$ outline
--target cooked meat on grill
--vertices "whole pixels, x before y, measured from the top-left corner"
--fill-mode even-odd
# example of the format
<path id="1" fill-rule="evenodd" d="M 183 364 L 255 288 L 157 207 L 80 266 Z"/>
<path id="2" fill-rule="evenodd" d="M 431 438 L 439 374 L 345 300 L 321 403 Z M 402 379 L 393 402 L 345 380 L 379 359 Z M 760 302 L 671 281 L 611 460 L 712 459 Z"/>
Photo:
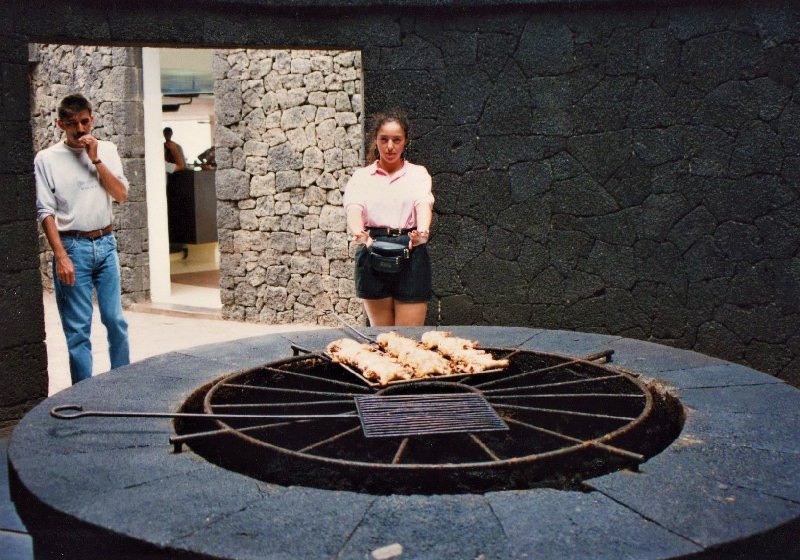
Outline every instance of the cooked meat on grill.
<path id="1" fill-rule="evenodd" d="M 331 342 L 326 348 L 327 352 L 335 362 L 340 362 L 357 368 L 367 379 L 377 379 L 382 386 L 391 381 L 403 379 L 411 379 L 413 375 L 412 371 L 395 359 L 366 344 L 359 343 L 349 338 L 344 338 Z"/>
<path id="2" fill-rule="evenodd" d="M 509 366 L 508 359 L 499 360 L 494 359 L 492 355 L 482 350 L 477 349 L 477 342 L 453 336 L 451 333 L 442 331 L 430 331 L 422 334 L 422 342 L 427 348 L 434 349 L 451 360 L 453 369 L 457 372 L 470 373 L 475 373 L 490 369 Z"/>
<path id="3" fill-rule="evenodd" d="M 438 353 L 427 349 L 414 340 L 401 336 L 394 332 L 389 332 L 377 335 L 377 341 L 380 347 L 387 353 L 396 358 L 403 364 L 411 368 L 416 378 L 427 377 L 433 375 L 448 375 L 454 372 L 448 360 Z"/>

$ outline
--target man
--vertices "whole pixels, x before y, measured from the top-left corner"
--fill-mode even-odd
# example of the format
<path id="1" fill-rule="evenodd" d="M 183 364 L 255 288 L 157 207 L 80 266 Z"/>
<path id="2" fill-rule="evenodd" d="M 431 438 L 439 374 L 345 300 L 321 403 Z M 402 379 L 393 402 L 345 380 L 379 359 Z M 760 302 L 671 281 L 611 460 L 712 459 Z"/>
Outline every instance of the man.
<path id="1" fill-rule="evenodd" d="M 181 146 L 172 140 L 173 130 L 169 127 L 165 127 L 162 132 L 165 139 L 164 146 L 164 152 L 165 162 L 170 165 L 167 166 L 167 172 L 172 173 L 184 170 L 186 167 L 185 157 Z"/>
<path id="2" fill-rule="evenodd" d="M 97 140 L 91 133 L 94 122 L 91 103 L 81 94 L 72 94 L 63 99 L 58 108 L 57 126 L 64 131 L 64 140 L 39 152 L 34 161 L 37 195 L 37 211 L 39 220 L 54 254 L 53 272 L 57 304 L 67 342 L 72 384 L 92 376 L 92 355 L 90 335 L 93 309 L 93 288 L 96 292 L 101 319 L 107 330 L 111 367 L 116 368 L 129 363 L 128 325 L 122 313 L 119 264 L 116 240 L 112 232 L 112 199 L 122 203 L 127 199 L 128 185 L 116 147 L 110 142 Z"/>

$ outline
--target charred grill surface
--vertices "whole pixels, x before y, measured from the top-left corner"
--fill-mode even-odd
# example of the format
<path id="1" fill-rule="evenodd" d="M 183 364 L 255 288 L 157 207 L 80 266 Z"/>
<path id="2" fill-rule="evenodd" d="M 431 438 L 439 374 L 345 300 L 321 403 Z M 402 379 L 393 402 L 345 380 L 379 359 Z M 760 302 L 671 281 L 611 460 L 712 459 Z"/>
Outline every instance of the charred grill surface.
<path id="1" fill-rule="evenodd" d="M 509 367 L 497 372 L 400 384 L 380 389 L 361 382 L 352 372 L 315 354 L 299 356 L 230 375 L 197 392 L 183 407 L 186 412 L 300 415 L 342 415 L 336 418 L 293 420 L 176 420 L 176 432 L 194 451 L 217 464 L 269 482 L 385 494 L 408 493 L 472 493 L 543 486 L 559 488 L 580 488 L 584 479 L 637 465 L 666 447 L 678 435 L 683 421 L 682 408 L 674 398 L 647 385 L 634 374 L 574 358 L 519 350 L 511 356 Z M 367 395 L 427 395 L 480 393 L 508 426 L 508 431 L 499 431 L 377 438 L 365 438 L 356 409 L 355 397 Z M 512 350 L 489 349 L 495 357 L 507 356 Z"/>

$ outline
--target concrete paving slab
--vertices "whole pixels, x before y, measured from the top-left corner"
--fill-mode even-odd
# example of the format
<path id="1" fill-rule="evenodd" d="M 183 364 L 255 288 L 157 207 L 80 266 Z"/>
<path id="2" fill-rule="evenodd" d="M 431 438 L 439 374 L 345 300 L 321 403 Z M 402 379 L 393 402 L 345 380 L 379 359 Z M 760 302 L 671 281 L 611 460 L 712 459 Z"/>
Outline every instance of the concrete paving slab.
<path id="1" fill-rule="evenodd" d="M 434 560 L 445 558 L 476 558 L 497 559 L 509 557 L 509 550 L 503 530 L 486 499 L 482 496 L 469 495 L 463 496 L 428 496 L 414 495 L 406 496 L 394 495 L 377 497 L 337 558 L 357 560 L 368 558 L 372 550 L 396 543 L 403 547 L 403 557 Z"/>
<path id="2" fill-rule="evenodd" d="M 787 421 L 794 419 L 795 425 L 800 417 L 800 391 L 784 383 L 750 386 L 738 386 L 685 389 L 680 391 L 679 397 L 684 406 L 709 412 L 719 413 L 779 414 Z"/>
<path id="3" fill-rule="evenodd" d="M 202 552 L 216 554 L 220 557 L 232 557 L 256 560 L 299 558 L 340 558 L 337 554 L 347 543 L 350 536 L 365 516 L 374 498 L 368 495 L 345 492 L 332 492 L 300 487 L 286 487 L 270 486 L 264 492 L 264 499 L 247 505 L 239 510 L 223 516 L 218 516 L 202 527 L 200 534 L 190 534 L 175 540 L 172 544 L 179 548 L 193 550 L 196 543 L 202 542 Z M 363 553 L 359 558 L 367 558 Z"/>
<path id="4" fill-rule="evenodd" d="M 724 364 L 728 362 L 699 353 L 687 350 L 676 351 L 676 349 L 661 345 L 644 341 L 624 338 L 620 338 L 609 345 L 615 350 L 612 362 L 616 365 L 644 374 L 654 375 L 660 372 L 690 369 Z"/>
<path id="5" fill-rule="evenodd" d="M 524 349 L 578 357 L 589 355 L 610 348 L 612 344 L 621 338 L 617 336 L 554 330 L 552 331 L 539 331 L 529 340 L 522 345 Z"/>
<path id="6" fill-rule="evenodd" d="M 709 547 L 721 542 L 736 541 L 794 520 L 800 515 L 800 504 L 711 478 L 701 465 L 694 463 L 683 465 L 675 455 L 673 459 L 649 460 L 646 471 L 639 473 L 622 471 L 587 481 L 587 485 L 675 534 L 703 547 Z M 717 471 L 722 479 L 729 479 L 727 472 Z"/>
<path id="7" fill-rule="evenodd" d="M 791 423 L 777 409 L 774 415 L 728 412 L 710 414 L 702 411 L 688 410 L 685 424 L 680 437 L 688 441 L 706 441 L 710 439 L 719 440 L 727 445 L 750 446 L 777 452 L 800 454 L 800 428 L 796 416 Z"/>
<path id="8" fill-rule="evenodd" d="M 0 437 L 0 531 L 9 532 L 26 532 L 25 527 L 18 515 L 16 509 L 11 501 L 8 483 L 8 463 L 7 448 L 8 440 L 6 436 Z M 0 546 L 1 551 L 3 546 Z"/>
<path id="9" fill-rule="evenodd" d="M 563 558 L 593 560 L 604 559 L 657 559 L 702 551 L 698 545 L 673 533 L 598 492 L 586 493 L 539 489 L 534 491 L 495 492 L 486 496 L 508 539 L 512 558 Z"/>
<path id="10" fill-rule="evenodd" d="M 782 384 L 781 380 L 775 377 L 738 364 L 727 363 L 720 365 L 704 366 L 681 370 L 661 371 L 656 374 L 657 378 L 676 388 L 681 389 L 725 387 L 743 385 Z"/>
<path id="11" fill-rule="evenodd" d="M 0 529 L 0 549 L 3 560 L 33 560 L 33 546 L 31 537 L 28 534 L 9 532 Z"/>

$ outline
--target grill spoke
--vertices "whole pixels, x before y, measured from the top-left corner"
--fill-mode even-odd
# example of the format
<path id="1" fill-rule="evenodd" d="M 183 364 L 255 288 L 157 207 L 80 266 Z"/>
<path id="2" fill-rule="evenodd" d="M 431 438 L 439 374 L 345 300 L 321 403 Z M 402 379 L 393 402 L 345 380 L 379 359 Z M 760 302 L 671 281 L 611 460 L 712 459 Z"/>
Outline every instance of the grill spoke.
<path id="1" fill-rule="evenodd" d="M 494 408 L 514 409 L 519 410 L 539 412 L 559 414 L 578 416 L 592 418 L 617 420 L 626 421 L 633 421 L 637 418 L 601 414 L 580 412 L 560 409 L 555 409 L 504 404 L 500 403 L 493 404 Z M 490 398 L 489 401 L 494 400 Z"/>
<path id="2" fill-rule="evenodd" d="M 343 404 L 354 405 L 354 400 L 324 400 L 316 401 L 294 402 L 258 403 L 224 404 L 215 404 L 213 409 L 225 409 L 248 408 L 275 408 L 282 407 L 305 406 L 330 405 L 335 404 Z"/>
<path id="3" fill-rule="evenodd" d="M 577 358 L 558 364 L 525 372 L 507 377 L 474 385 L 477 388 L 483 388 L 529 376 L 557 370 L 596 359 L 607 358 L 614 351 L 608 351 L 602 352 L 582 358 Z"/>
<path id="4" fill-rule="evenodd" d="M 538 389 L 559 387 L 598 382 L 624 378 L 621 374 L 614 374 L 616 375 L 611 375 L 585 379 L 567 381 L 550 383 L 546 383 L 524 386 L 483 391 L 486 394 L 493 394 L 518 391 L 529 389 Z"/>
<path id="5" fill-rule="evenodd" d="M 278 393 L 306 394 L 311 395 L 316 395 L 334 397 L 339 397 L 343 396 L 352 397 L 357 396 L 353 393 L 340 393 L 297 389 L 277 387 L 269 387 L 248 385 L 233 383 L 225 383 L 220 386 L 258 391 Z"/>
<path id="6" fill-rule="evenodd" d="M 493 461 L 502 461 L 482 440 L 473 434 L 469 434 L 471 440 L 475 442 Z"/>
<path id="7" fill-rule="evenodd" d="M 392 464 L 398 464 L 400 461 L 402 456 L 408 445 L 409 441 L 409 437 L 404 437 L 399 446 L 392 460 Z"/>
<path id="8" fill-rule="evenodd" d="M 538 398 L 580 398 L 584 397 L 613 398 L 635 398 L 640 399 L 645 397 L 644 395 L 630 394 L 604 393 L 557 393 L 553 394 L 530 394 L 490 396 L 486 398 L 499 399 L 515 399 Z M 488 390 L 486 393 L 490 393 Z"/>
<path id="9" fill-rule="evenodd" d="M 369 388 L 356 384 L 319 376 L 307 374 L 291 370 L 282 369 L 266 366 L 264 366 L 264 370 L 276 373 L 289 375 L 297 378 L 308 379 L 318 382 L 323 382 L 340 386 L 347 387 L 351 389 L 356 389 L 360 391 L 369 391 Z"/>
<path id="10" fill-rule="evenodd" d="M 518 425 L 557 437 L 573 443 L 578 443 L 583 445 L 596 447 L 612 453 L 636 460 L 641 462 L 645 459 L 643 455 L 613 446 L 605 444 L 595 439 L 589 440 L 583 440 L 568 435 L 514 419 L 508 419 L 506 421 Z"/>
<path id="11" fill-rule="evenodd" d="M 202 432 L 195 432 L 187 434 L 171 436 L 168 443 L 178 446 L 188 441 L 227 434 L 231 434 L 233 430 L 232 427 Z M 247 433 L 272 428 L 287 426 L 293 424 L 298 424 L 312 421 L 310 420 L 295 420 L 297 421 L 279 422 L 245 427 L 236 429 L 238 432 Z M 179 447 L 176 447 L 176 452 L 179 452 Z"/>
<path id="12" fill-rule="evenodd" d="M 360 425 L 353 428 L 340 433 L 328 438 L 319 441 L 315 443 L 305 447 L 299 450 L 300 453 L 304 453 L 324 445 L 335 441 L 346 436 L 355 433 L 361 429 Z"/>

